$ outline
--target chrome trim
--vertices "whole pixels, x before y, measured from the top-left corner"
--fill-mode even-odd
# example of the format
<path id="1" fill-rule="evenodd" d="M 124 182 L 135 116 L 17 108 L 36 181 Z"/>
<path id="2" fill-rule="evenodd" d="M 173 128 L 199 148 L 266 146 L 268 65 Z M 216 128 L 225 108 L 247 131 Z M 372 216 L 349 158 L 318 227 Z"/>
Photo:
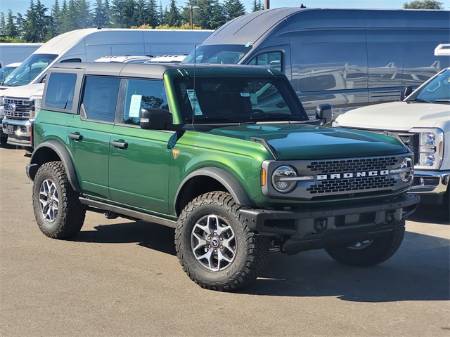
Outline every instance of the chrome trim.
<path id="1" fill-rule="evenodd" d="M 432 194 L 440 194 L 446 192 L 450 183 L 450 171 L 433 171 L 419 170 L 415 170 L 414 178 L 438 178 L 439 180 L 437 185 L 426 185 L 423 179 L 420 185 L 413 185 L 410 190 L 410 192 L 418 193 L 418 194 L 422 193 L 427 194 L 431 193 Z"/>

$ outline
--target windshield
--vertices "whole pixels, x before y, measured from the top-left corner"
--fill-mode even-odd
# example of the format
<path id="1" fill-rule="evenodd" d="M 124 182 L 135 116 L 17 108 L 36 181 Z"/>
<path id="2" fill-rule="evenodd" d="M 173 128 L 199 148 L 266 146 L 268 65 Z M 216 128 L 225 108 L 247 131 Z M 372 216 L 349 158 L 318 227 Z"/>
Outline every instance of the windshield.
<path id="1" fill-rule="evenodd" d="M 5 78 L 4 85 L 9 86 L 20 86 L 29 84 L 33 80 L 46 68 L 50 65 L 49 64 L 59 55 L 49 54 L 33 54 L 25 60 L 20 66 L 13 71 Z"/>
<path id="2" fill-rule="evenodd" d="M 203 124 L 257 122 L 268 121 L 306 121 L 308 118 L 296 96 L 289 87 L 285 80 L 274 78 L 236 78 L 196 78 L 195 82 L 191 79 L 177 79 L 175 83 L 178 99 L 180 103 L 183 120 L 186 124 L 195 123 Z"/>
<path id="3" fill-rule="evenodd" d="M 450 68 L 437 75 L 430 81 L 424 86 L 417 91 L 408 101 L 426 102 L 433 103 L 450 103 Z"/>
<path id="4" fill-rule="evenodd" d="M 5 79 L 16 67 L 5 67 L 0 69 L 0 84 L 4 84 L 3 83 Z"/>
<path id="5" fill-rule="evenodd" d="M 251 46 L 247 47 L 243 45 L 206 45 L 198 47 L 187 56 L 183 61 L 183 63 L 195 63 L 218 64 L 237 64 L 242 57 L 251 49 Z"/>

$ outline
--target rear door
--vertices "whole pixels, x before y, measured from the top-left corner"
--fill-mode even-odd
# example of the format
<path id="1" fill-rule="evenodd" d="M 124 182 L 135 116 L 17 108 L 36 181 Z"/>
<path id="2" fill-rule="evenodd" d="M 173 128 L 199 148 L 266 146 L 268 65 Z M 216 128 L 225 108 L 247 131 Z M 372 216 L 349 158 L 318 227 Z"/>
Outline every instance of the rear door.
<path id="1" fill-rule="evenodd" d="M 141 129 L 139 123 L 141 109 L 168 109 L 167 100 L 162 80 L 140 79 L 122 79 L 122 97 L 118 111 L 116 123 L 111 140 L 109 174 L 109 184 L 112 201 L 131 206 L 140 209 L 157 213 L 168 213 L 168 188 L 170 151 L 167 147 L 169 138 L 173 135 L 172 131 L 149 130 Z"/>
<path id="2" fill-rule="evenodd" d="M 109 198 L 108 180 L 109 154 L 110 140 L 113 129 L 120 82 L 120 78 L 113 76 L 86 75 L 85 77 L 80 107 L 80 114 L 76 116 L 69 130 L 69 136 L 70 148 L 74 159 L 74 163 L 83 192 L 92 196 L 102 198 Z"/>

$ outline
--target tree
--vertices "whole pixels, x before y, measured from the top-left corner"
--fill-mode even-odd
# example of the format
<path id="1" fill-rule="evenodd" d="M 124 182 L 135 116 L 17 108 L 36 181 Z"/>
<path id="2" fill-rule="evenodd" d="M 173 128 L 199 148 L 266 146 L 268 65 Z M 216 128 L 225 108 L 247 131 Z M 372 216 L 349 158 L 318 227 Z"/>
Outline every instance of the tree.
<path id="1" fill-rule="evenodd" d="M 169 9 L 165 15 L 165 24 L 169 25 L 170 26 L 180 26 L 181 24 L 182 18 L 178 9 L 176 5 L 175 0 L 171 0 L 170 2 Z"/>
<path id="2" fill-rule="evenodd" d="M 225 15 L 223 7 L 218 0 L 198 0 L 197 4 L 198 8 L 196 12 L 194 23 L 198 25 L 204 29 L 215 29 L 223 25 L 226 21 Z"/>
<path id="3" fill-rule="evenodd" d="M 5 35 L 5 26 L 6 28 L 5 14 L 2 12 L 0 12 L 0 35 Z"/>
<path id="4" fill-rule="evenodd" d="M 85 0 L 77 0 L 75 4 L 76 8 L 76 12 L 77 18 L 74 22 L 76 28 L 86 28 L 91 26 L 92 22 L 91 14 L 89 5 L 87 1 Z"/>
<path id="5" fill-rule="evenodd" d="M 403 7 L 406 9 L 443 9 L 442 2 L 433 0 L 415 0 L 408 3 L 404 3 Z"/>
<path id="6" fill-rule="evenodd" d="M 24 25 L 24 39 L 29 42 L 39 42 L 44 41 L 47 36 L 48 30 L 48 25 L 49 21 L 47 15 L 46 17 L 47 8 L 38 0 L 35 3 L 31 0 L 29 9 L 27 11 L 25 20 Z"/>
<path id="7" fill-rule="evenodd" d="M 263 9 L 263 6 L 261 0 L 254 0 L 253 4 L 253 8 L 252 11 L 254 12 L 259 11 Z"/>
<path id="8" fill-rule="evenodd" d="M 245 14 L 245 8 L 241 1 L 239 0 L 226 0 L 223 5 L 225 13 L 226 20 L 228 21 Z"/>
<path id="9" fill-rule="evenodd" d="M 51 23 L 49 27 L 49 33 L 50 37 L 54 37 L 60 33 L 61 24 L 60 19 L 61 21 L 61 11 L 58 0 L 55 0 L 55 2 L 51 10 L 51 15 L 50 19 Z"/>
<path id="10" fill-rule="evenodd" d="M 14 38 L 18 36 L 18 31 L 15 23 L 14 20 L 15 19 L 13 15 L 11 10 L 8 10 L 8 16 L 7 14 L 6 24 L 4 30 L 5 35 Z"/>
<path id="11" fill-rule="evenodd" d="M 160 20 L 158 8 L 157 4 L 155 0 L 149 0 L 149 2 L 147 6 L 147 22 L 150 26 L 154 28 L 160 24 Z"/>
<path id="12" fill-rule="evenodd" d="M 21 13 L 17 13 L 16 16 L 16 26 L 18 30 L 18 35 L 19 37 L 23 37 L 24 31 L 24 21 L 25 21 Z"/>

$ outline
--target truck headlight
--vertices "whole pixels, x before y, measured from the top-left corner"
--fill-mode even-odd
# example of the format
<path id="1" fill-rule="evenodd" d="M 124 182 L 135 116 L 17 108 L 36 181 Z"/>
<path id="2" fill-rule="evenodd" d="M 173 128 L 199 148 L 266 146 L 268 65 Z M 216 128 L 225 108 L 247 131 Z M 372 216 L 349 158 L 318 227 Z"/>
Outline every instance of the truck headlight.
<path id="1" fill-rule="evenodd" d="M 276 190 L 281 193 L 287 193 L 291 191 L 296 187 L 297 181 L 291 179 L 297 177 L 297 173 L 293 167 L 287 165 L 283 165 L 274 170 L 272 177 L 272 184 L 275 189 Z"/>
<path id="2" fill-rule="evenodd" d="M 416 169 L 439 169 L 441 165 L 443 159 L 444 143 L 444 132 L 440 129 L 436 128 L 430 129 L 416 128 L 411 130 L 411 132 L 419 134 L 419 141 L 418 158 L 417 162 Z"/>

